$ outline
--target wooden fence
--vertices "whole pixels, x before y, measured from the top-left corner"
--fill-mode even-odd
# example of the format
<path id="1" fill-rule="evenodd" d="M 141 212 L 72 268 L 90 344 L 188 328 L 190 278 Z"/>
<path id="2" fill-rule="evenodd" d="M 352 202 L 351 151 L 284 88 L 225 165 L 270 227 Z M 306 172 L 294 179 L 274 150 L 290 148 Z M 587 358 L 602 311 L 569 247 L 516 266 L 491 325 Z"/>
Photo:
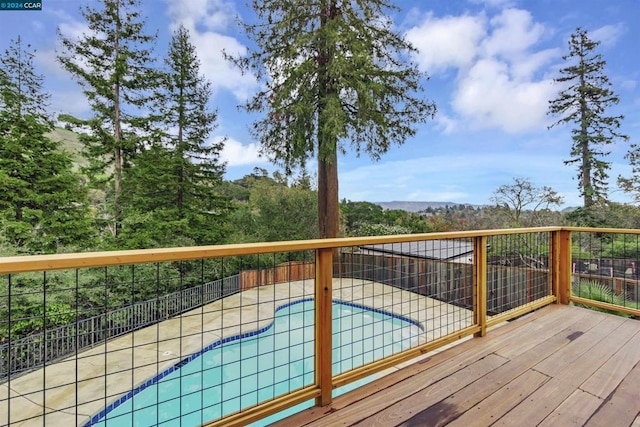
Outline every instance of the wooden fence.
<path id="1" fill-rule="evenodd" d="M 105 313 L 78 321 L 74 323 L 51 329 L 0 345 L 0 381 L 11 375 L 37 368 L 63 357 L 113 338 L 156 323 L 240 291 L 238 274 L 229 277 L 162 296 L 158 298 L 136 303 Z"/>
<path id="2" fill-rule="evenodd" d="M 240 289 L 243 291 L 259 286 L 290 282 L 304 280 L 311 280 L 315 278 L 315 262 L 290 261 L 271 268 L 252 270 L 245 270 L 240 273 Z"/>
<path id="3" fill-rule="evenodd" d="M 334 277 L 349 277 L 382 283 L 470 309 L 473 304 L 473 264 L 458 263 L 397 256 L 386 256 L 346 252 L 340 254 L 339 258 L 334 264 Z M 489 265 L 487 269 L 487 309 L 490 314 L 498 314 L 545 296 L 549 295 L 550 279 L 548 270 L 496 265 Z M 258 286 L 297 281 L 315 279 L 315 264 L 311 262 L 288 262 L 273 268 L 244 271 L 240 273 L 240 288 L 246 290 Z"/>

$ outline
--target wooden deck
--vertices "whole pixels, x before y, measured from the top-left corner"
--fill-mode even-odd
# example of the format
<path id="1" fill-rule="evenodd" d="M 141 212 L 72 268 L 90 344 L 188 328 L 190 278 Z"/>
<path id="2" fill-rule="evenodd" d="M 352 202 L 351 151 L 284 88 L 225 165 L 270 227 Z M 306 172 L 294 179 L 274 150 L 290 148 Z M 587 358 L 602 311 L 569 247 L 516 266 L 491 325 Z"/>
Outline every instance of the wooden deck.
<path id="1" fill-rule="evenodd" d="M 640 321 L 615 316 L 577 307 L 553 305 L 490 331 L 486 337 L 469 340 L 404 368 L 335 399 L 332 405 L 321 408 L 312 408 L 279 422 L 279 426 L 352 426 L 435 426 L 440 425 L 467 426 L 556 426 L 579 425 L 616 427 L 629 426 L 640 427 Z"/>

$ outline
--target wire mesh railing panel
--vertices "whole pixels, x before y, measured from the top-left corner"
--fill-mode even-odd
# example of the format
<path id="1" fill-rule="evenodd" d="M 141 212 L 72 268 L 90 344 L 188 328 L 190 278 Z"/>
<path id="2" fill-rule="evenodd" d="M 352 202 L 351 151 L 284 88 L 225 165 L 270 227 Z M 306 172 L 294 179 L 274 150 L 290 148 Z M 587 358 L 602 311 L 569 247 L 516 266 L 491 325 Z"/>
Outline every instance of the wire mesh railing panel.
<path id="1" fill-rule="evenodd" d="M 314 364 L 313 253 L 299 252 L 92 268 L 53 272 L 9 274 L 2 277 L 1 292 L 2 372 L 6 380 L 0 389 L 0 426 L 27 423 L 59 425 L 68 422 L 78 425 L 151 425 L 167 423 L 198 425 L 288 393 L 314 383 Z"/>
<path id="2" fill-rule="evenodd" d="M 551 295 L 550 243 L 548 231 L 491 236 L 488 237 L 487 280 L 487 311 L 488 315 L 500 314 L 525 305 Z"/>
<path id="3" fill-rule="evenodd" d="M 639 289 L 640 277 L 640 234 L 589 232 L 581 231 L 572 233 L 572 296 L 632 309 L 640 309 L 640 293 Z M 623 314 L 614 310 L 608 310 L 616 314 Z"/>
<path id="4" fill-rule="evenodd" d="M 335 300 L 349 302 L 334 315 L 334 374 L 345 372 L 378 359 L 396 354 L 413 347 L 453 333 L 471 325 L 473 321 L 473 244 L 470 239 L 449 239 L 445 240 L 427 240 L 399 243 L 369 245 L 343 248 L 334 266 L 335 276 L 333 294 Z"/>
<path id="5" fill-rule="evenodd" d="M 474 232 L 437 236 L 400 236 L 393 244 L 394 237 L 346 239 L 329 248 L 326 240 L 223 247 L 190 248 L 110 254 L 95 254 L 67 256 L 64 262 L 82 268 L 60 269 L 38 262 L 0 260 L 0 268 L 11 273 L 0 276 L 0 425 L 38 424 L 49 425 L 197 425 L 226 417 L 252 419 L 260 415 L 260 404 L 268 403 L 280 409 L 313 397 L 326 402 L 332 387 L 353 382 L 369 371 L 358 368 L 386 358 L 370 370 L 377 370 L 480 329 L 484 319 L 473 311 L 485 303 L 477 293 L 487 271 L 487 306 L 490 314 L 504 312 L 550 295 L 551 285 L 549 231 L 524 232 L 489 236 Z M 328 319 L 331 300 L 331 337 L 325 323 L 316 324 L 316 318 Z M 485 260 L 484 241 L 487 245 L 487 266 L 477 266 L 478 259 Z M 43 265 L 46 271 L 22 273 L 35 270 Z M 332 289 L 331 295 L 322 293 L 322 289 Z"/>

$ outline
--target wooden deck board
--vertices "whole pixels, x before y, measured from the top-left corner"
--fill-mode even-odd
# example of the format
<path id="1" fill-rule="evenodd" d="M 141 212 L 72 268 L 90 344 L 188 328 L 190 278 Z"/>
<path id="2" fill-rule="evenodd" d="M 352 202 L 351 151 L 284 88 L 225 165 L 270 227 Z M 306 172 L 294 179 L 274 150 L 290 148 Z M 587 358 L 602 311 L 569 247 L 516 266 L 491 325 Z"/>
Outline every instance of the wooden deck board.
<path id="1" fill-rule="evenodd" d="M 435 422 L 441 414 L 446 414 L 451 408 L 446 405 L 438 406 L 445 398 L 505 364 L 508 360 L 494 354 L 490 354 L 478 361 L 469 365 L 430 387 L 421 390 L 370 416 L 366 416 L 376 409 L 363 404 L 359 411 L 349 415 L 357 417 L 355 425 L 370 426 L 382 426 L 395 425 L 405 421 L 416 413 L 417 408 L 423 406 L 436 407 L 436 415 L 433 420 L 423 425 L 431 425 L 431 422 Z M 411 388 L 415 390 L 415 385 L 420 382 L 421 376 L 410 381 Z M 340 417 L 341 422 L 352 420 Z"/>
<path id="2" fill-rule="evenodd" d="M 473 339 L 436 354 L 337 398 L 327 407 L 310 409 L 278 422 L 280 426 L 320 426 L 351 425 L 398 426 L 446 425 L 473 426 L 498 425 L 580 425 L 586 422 L 592 426 L 610 424 L 640 427 L 640 346 L 640 322 L 575 307 L 553 305 L 491 331 L 486 337 Z"/>
<path id="3" fill-rule="evenodd" d="M 631 339 L 612 357 L 579 388 L 603 399 L 607 397 L 624 379 L 640 361 L 640 332 L 639 332 Z"/>
<path id="4" fill-rule="evenodd" d="M 613 330 L 609 338 L 601 345 L 593 347 L 554 376 L 526 400 L 500 419 L 496 425 L 510 426 L 518 425 L 524 420 L 532 425 L 536 425 L 542 421 L 567 399 L 572 393 L 598 369 L 632 336 L 636 333 L 640 326 L 640 322 L 635 322 L 638 324 L 624 323 L 618 328 Z M 613 325 L 619 325 L 618 318 L 612 318 L 610 322 Z M 599 330 L 593 329 L 594 333 L 599 334 Z M 589 331 L 584 336 L 588 339 Z M 605 316 L 597 313 L 593 315 Z"/>
<path id="5" fill-rule="evenodd" d="M 569 337 L 572 341 L 571 345 L 566 346 L 536 366 L 537 370 L 549 376 L 555 376 L 562 372 L 575 361 L 598 345 L 601 341 L 609 336 L 624 322 L 623 318 L 617 317 L 606 320 L 603 319 L 595 325 L 584 326 Z M 590 318 L 597 318 L 593 316 Z"/>
<path id="6" fill-rule="evenodd" d="M 538 427 L 577 426 L 582 426 L 598 408 L 602 403 L 602 399 L 581 390 L 576 390 L 546 418 L 540 423 Z"/>
<path id="7" fill-rule="evenodd" d="M 502 356 L 511 359 L 530 351 L 534 351 L 540 343 L 552 338 L 559 334 L 563 334 L 567 336 L 579 331 L 587 325 L 597 322 L 597 318 L 595 319 L 583 310 L 572 311 L 570 316 L 564 315 L 557 317 L 549 316 L 545 318 L 546 322 L 536 322 L 526 330 L 526 335 L 520 334 L 517 340 L 512 340 L 496 353 Z M 562 322 L 562 328 L 555 327 L 550 321 Z"/>
<path id="8" fill-rule="evenodd" d="M 629 374 L 609 396 L 588 421 L 587 426 L 598 426 L 611 427 L 611 420 L 615 420 L 616 425 L 630 425 L 640 414 L 640 368 L 637 364 Z"/>
<path id="9" fill-rule="evenodd" d="M 459 417 L 451 421 L 448 425 L 452 427 L 481 427 L 490 425 L 500 418 L 514 407 L 519 404 L 547 381 L 550 379 L 547 376 L 532 370 L 528 370 L 522 375 L 518 377 L 464 413 Z"/>
<path id="10" fill-rule="evenodd" d="M 445 399 L 441 404 L 456 409 L 456 411 L 450 410 L 447 418 L 439 416 L 437 424 L 430 415 L 437 409 L 437 405 L 430 407 L 412 418 L 416 419 L 407 425 L 420 425 L 420 421 L 424 421 L 422 425 L 444 425 L 481 402 L 500 389 L 524 374 L 538 363 L 557 352 L 572 341 L 566 336 L 571 333 L 571 327 L 537 344 L 534 350 L 523 352 L 520 357 L 511 360 L 485 376 L 481 381 L 477 381 Z M 549 379 L 547 375 L 541 374 L 544 378 Z M 516 389 L 511 392 L 520 392 Z M 516 344 L 509 347 L 517 347 Z"/>

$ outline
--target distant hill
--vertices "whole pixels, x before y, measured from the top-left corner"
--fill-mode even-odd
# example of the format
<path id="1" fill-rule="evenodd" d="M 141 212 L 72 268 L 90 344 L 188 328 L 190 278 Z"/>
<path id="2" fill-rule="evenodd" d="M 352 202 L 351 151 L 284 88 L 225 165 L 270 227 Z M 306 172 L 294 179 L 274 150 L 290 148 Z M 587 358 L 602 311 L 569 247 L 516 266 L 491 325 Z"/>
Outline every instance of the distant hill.
<path id="1" fill-rule="evenodd" d="M 393 201 L 391 202 L 372 202 L 382 207 L 382 208 L 386 210 L 403 210 L 409 212 L 416 212 L 423 211 L 429 208 L 444 208 L 448 206 L 453 207 L 453 206 L 462 205 L 462 203 L 446 202 L 424 201 Z M 477 205 L 470 205 L 475 207 Z M 468 205 L 470 204 L 463 204 Z"/>
<path id="2" fill-rule="evenodd" d="M 87 160 L 83 157 L 81 153 L 83 146 L 79 139 L 79 135 L 72 131 L 57 127 L 47 135 L 52 141 L 62 141 L 62 150 L 70 154 L 74 162 L 77 167 L 82 167 L 87 165 Z"/>

